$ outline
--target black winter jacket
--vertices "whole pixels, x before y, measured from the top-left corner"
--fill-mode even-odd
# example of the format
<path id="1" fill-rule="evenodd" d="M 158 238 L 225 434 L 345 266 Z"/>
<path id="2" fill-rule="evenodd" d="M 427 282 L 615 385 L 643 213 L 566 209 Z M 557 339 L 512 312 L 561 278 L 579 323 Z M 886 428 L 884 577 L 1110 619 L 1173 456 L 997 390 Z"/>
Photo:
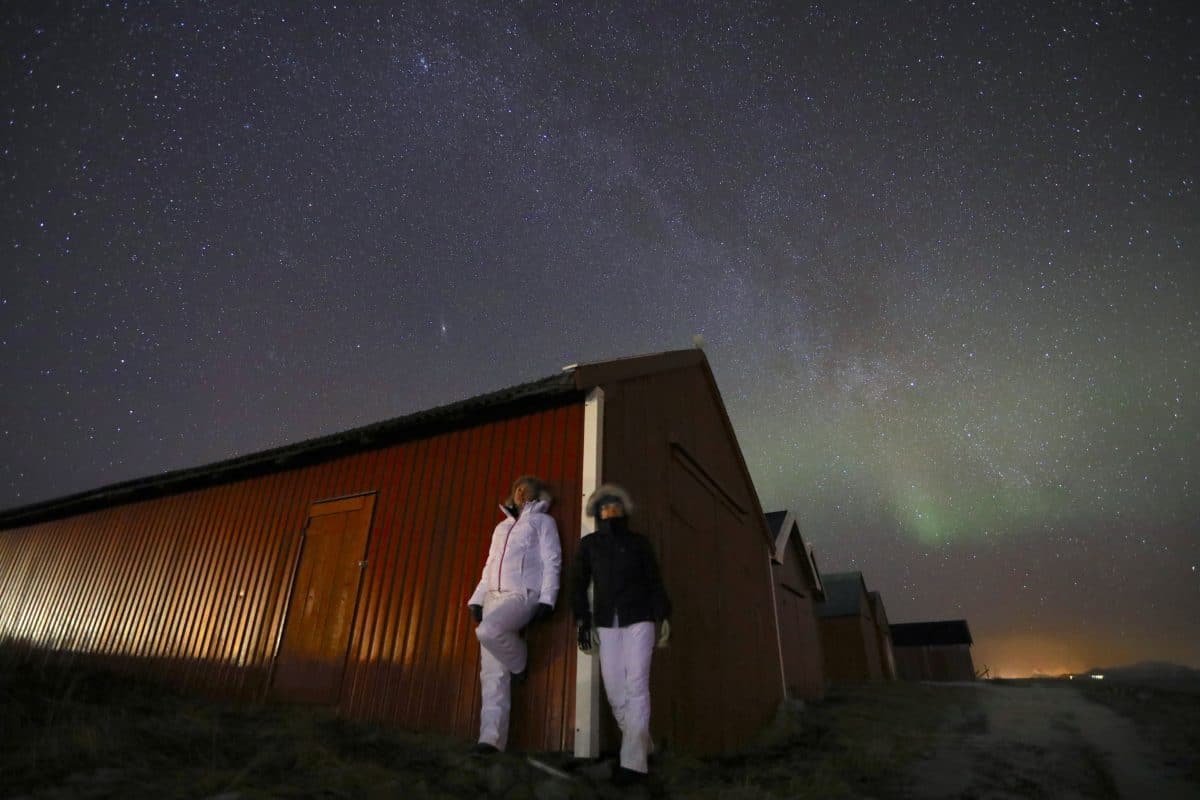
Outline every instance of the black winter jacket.
<path id="1" fill-rule="evenodd" d="M 573 574 L 573 611 L 577 624 L 612 628 L 615 614 L 621 627 L 644 621 L 659 621 L 670 617 L 671 607 L 652 545 L 646 537 L 627 528 L 623 517 L 599 521 L 596 532 L 582 538 L 575 558 Z M 594 583 L 592 605 L 588 598 L 588 583 Z"/>

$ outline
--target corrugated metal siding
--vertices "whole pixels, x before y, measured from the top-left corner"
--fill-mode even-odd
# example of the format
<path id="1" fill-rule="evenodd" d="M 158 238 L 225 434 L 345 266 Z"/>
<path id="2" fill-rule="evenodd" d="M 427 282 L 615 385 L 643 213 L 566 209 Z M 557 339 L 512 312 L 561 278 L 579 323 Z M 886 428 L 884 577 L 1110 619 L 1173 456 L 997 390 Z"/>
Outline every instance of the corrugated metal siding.
<path id="1" fill-rule="evenodd" d="M 559 500 L 551 510 L 560 525 L 566 564 L 574 556 L 580 510 L 582 404 L 571 404 L 237 482 L 104 509 L 0 533 L 0 637 L 37 650 L 72 652 L 190 688 L 253 697 L 265 692 L 305 520 L 313 501 L 363 492 L 378 493 L 339 707 L 345 714 L 473 738 L 478 728 L 478 645 L 464 604 L 480 575 L 491 531 L 500 516 L 497 506 L 517 474 L 534 473 L 550 481 Z M 517 747 L 569 750 L 573 742 L 574 650 L 569 615 L 564 611 L 530 631 L 531 677 L 515 698 L 510 742 Z"/>

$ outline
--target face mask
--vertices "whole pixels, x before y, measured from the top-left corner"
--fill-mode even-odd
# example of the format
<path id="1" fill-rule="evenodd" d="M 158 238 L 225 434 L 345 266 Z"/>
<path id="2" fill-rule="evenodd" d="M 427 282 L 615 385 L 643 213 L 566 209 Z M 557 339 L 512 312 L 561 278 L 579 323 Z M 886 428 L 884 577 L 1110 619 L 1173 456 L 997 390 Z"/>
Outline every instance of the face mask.
<path id="1" fill-rule="evenodd" d="M 609 531 L 615 533 L 622 533 L 627 531 L 627 522 L 625 517 L 614 517 L 600 520 L 599 525 L 601 530 Z"/>

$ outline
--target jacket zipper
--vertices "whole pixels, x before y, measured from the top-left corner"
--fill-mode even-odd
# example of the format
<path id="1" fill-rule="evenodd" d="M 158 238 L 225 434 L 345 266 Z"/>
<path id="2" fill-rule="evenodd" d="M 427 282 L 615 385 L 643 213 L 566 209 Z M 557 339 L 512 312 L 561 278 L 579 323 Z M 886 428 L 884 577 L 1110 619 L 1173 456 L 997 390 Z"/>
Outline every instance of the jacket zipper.
<path id="1" fill-rule="evenodd" d="M 511 533 L 518 521 L 519 517 L 514 519 L 513 523 L 507 531 L 504 545 L 502 549 L 502 553 L 497 572 L 497 591 L 502 591 L 502 568 L 504 558 Z"/>

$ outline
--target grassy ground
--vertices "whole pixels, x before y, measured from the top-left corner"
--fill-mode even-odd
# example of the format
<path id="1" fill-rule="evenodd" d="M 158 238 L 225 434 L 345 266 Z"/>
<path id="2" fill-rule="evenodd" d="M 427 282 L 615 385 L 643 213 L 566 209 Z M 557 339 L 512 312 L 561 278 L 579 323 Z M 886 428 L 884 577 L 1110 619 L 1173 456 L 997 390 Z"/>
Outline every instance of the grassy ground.
<path id="1" fill-rule="evenodd" d="M 573 774 L 574 781 L 554 778 L 528 764 L 523 753 L 485 759 L 468 755 L 468 743 L 381 726 L 347 722 L 313 711 L 276 707 L 238 708 L 178 694 L 133 678 L 80 668 L 66 669 L 8 659 L 0 664 L 0 790 L 3 797 L 67 798 L 132 797 L 172 798 L 401 797 L 585 798 L 661 796 L 740 800 L 744 798 L 902 797 L 907 766 L 927 747 L 932 731 L 970 718 L 971 690 L 895 684 L 838 691 L 819 704 L 782 710 L 774 726 L 740 754 L 722 759 L 698 759 L 666 752 L 655 762 L 651 784 L 633 791 L 618 792 L 605 780 L 606 766 L 576 763 L 561 754 L 545 754 L 543 759 Z"/>
<path id="2" fill-rule="evenodd" d="M 660 771 L 665 788 L 671 796 L 719 799 L 776 797 L 780 798 L 897 797 L 906 796 L 908 769 L 932 747 L 938 731 L 964 724 L 974 717 L 975 694 L 969 689 L 896 683 L 835 689 L 822 701 L 802 709 L 785 710 L 762 738 L 735 756 L 706 760 L 680 758 L 666 759 Z"/>

